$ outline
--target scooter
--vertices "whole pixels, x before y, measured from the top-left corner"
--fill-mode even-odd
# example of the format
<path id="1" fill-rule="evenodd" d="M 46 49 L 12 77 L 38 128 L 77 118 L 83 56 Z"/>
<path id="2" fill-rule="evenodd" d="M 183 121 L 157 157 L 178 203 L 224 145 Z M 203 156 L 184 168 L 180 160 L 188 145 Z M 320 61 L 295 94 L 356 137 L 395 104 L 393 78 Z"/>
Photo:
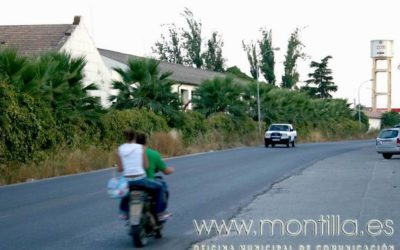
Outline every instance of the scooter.
<path id="1" fill-rule="evenodd" d="M 165 221 L 158 221 L 156 215 L 152 212 L 154 211 L 155 201 L 152 195 L 142 189 L 135 187 L 133 187 L 128 194 L 130 198 L 129 209 L 129 234 L 131 235 L 134 247 L 142 247 L 146 245 L 151 237 L 158 239 L 162 238 L 162 231 Z M 165 199 L 168 200 L 168 193 L 166 193 Z"/>

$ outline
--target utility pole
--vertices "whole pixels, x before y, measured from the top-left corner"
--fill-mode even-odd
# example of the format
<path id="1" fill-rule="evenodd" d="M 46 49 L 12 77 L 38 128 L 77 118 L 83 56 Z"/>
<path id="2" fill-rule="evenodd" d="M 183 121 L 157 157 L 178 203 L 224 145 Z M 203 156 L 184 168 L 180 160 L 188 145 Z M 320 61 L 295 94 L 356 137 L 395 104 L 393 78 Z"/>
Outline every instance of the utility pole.
<path id="1" fill-rule="evenodd" d="M 258 124 L 259 132 L 260 136 L 262 134 L 261 119 L 261 115 L 260 98 L 259 81 L 258 82 L 259 72 L 259 67 L 258 60 L 256 60 L 257 64 L 256 65 L 256 72 L 257 90 L 257 104 Z M 280 49 L 279 47 L 276 47 L 271 49 L 270 53 L 273 53 L 274 50 L 277 51 L 281 50 Z"/>
<path id="2" fill-rule="evenodd" d="M 358 116 L 359 126 L 361 129 L 361 111 L 360 96 L 360 90 L 362 86 L 363 85 L 368 82 L 374 81 L 372 80 L 374 79 L 371 79 L 367 80 L 361 83 L 358 87 Z"/>

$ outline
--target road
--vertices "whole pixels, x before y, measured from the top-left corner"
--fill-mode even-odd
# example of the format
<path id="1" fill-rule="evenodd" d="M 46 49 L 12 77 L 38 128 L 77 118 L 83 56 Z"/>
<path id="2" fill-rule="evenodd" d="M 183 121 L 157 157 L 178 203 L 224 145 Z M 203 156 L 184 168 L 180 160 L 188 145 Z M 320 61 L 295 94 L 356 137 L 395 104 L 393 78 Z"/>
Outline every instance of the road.
<path id="1" fill-rule="evenodd" d="M 233 226 L 228 234 L 223 232 L 211 238 L 201 242 L 196 242 L 192 249 L 207 249 L 207 246 L 214 246 L 214 250 L 221 246 L 234 246 L 227 249 L 242 250 L 258 249 L 263 250 L 278 250 L 278 248 L 268 248 L 264 246 L 288 246 L 295 250 L 333 250 L 344 249 L 353 250 L 357 249 L 370 250 L 398 249 L 400 245 L 400 234 L 398 222 L 400 221 L 400 194 L 398 190 L 400 183 L 400 157 L 396 157 L 391 160 L 386 160 L 376 154 L 374 147 L 363 147 L 357 150 L 324 159 L 303 170 L 300 174 L 292 176 L 276 184 L 267 192 L 258 196 L 247 206 L 240 211 L 232 220 L 240 224 L 244 220 L 247 224 L 247 232 L 243 230 L 237 234 Z M 268 224 L 268 220 L 279 221 L 273 227 Z M 281 220 L 286 228 L 282 231 Z M 241 248 L 249 245 L 253 248 Z M 256 248 L 263 245 L 265 248 Z"/>
<path id="2" fill-rule="evenodd" d="M 258 195 L 268 190 L 273 184 L 298 173 L 321 160 L 364 148 L 374 148 L 374 141 L 351 141 L 345 142 L 300 144 L 295 148 L 274 148 L 254 147 L 202 154 L 167 160 L 168 165 L 175 167 L 176 172 L 166 178 L 169 184 L 171 193 L 169 210 L 173 213 L 173 218 L 169 220 L 164 231 L 164 239 L 151 241 L 145 249 L 188 249 L 192 243 L 205 240 L 194 232 L 193 219 L 225 219 L 232 218 Z M 121 221 L 117 217 L 117 201 L 107 198 L 105 186 L 111 175 L 111 170 L 52 179 L 19 185 L 0 187 L 0 249 L 132 249 L 132 244 Z"/>

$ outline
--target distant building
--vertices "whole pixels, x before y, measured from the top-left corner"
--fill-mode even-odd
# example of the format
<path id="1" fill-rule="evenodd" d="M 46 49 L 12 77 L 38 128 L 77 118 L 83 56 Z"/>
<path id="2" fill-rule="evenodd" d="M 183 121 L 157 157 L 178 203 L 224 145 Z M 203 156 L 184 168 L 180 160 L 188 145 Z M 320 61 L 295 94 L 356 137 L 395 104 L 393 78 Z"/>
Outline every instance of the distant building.
<path id="1" fill-rule="evenodd" d="M 75 16 L 72 24 L 20 25 L 10 25 L 0 26 L 0 46 L 3 47 L 15 48 L 19 54 L 29 56 L 36 56 L 49 51 L 64 51 L 69 53 L 74 57 L 84 56 L 87 63 L 84 69 L 85 76 L 84 80 L 84 84 L 96 83 L 99 90 L 90 92 L 91 95 L 96 96 L 101 100 L 102 105 L 109 106 L 108 98 L 111 87 L 111 73 L 109 69 L 104 63 L 97 49 L 80 16 Z"/>
<path id="2" fill-rule="evenodd" d="M 387 112 L 387 109 L 377 109 L 377 111 L 372 111 L 372 108 L 366 108 L 364 109 L 363 110 L 364 114 L 368 117 L 369 125 L 369 129 L 372 130 L 380 130 L 381 128 L 381 122 L 383 113 Z M 391 111 L 395 112 L 400 113 L 400 108 L 392 108 Z"/>
<path id="3" fill-rule="evenodd" d="M 127 63 L 129 58 L 141 58 L 137 56 L 104 49 L 98 49 L 85 26 L 82 17 L 76 15 L 72 24 L 19 25 L 0 25 L 0 47 L 4 47 L 15 48 L 20 55 L 33 56 L 37 56 L 43 53 L 51 51 L 63 51 L 69 53 L 74 57 L 84 57 L 87 63 L 84 69 L 84 84 L 95 83 L 100 90 L 89 92 L 93 96 L 97 96 L 100 100 L 102 105 L 107 107 L 112 104 L 108 101 L 109 96 L 117 93 L 112 88 L 112 80 L 119 80 L 119 75 L 112 69 L 115 67 L 127 68 Z M 194 89 L 203 82 L 202 81 L 216 77 L 224 77 L 226 74 L 161 61 L 159 66 L 162 73 L 167 72 L 172 72 L 170 78 L 176 82 L 173 86 L 173 91 L 179 93 L 183 104 L 183 109 L 191 109 L 192 105 L 191 102 Z"/>
<path id="4" fill-rule="evenodd" d="M 172 72 L 170 79 L 177 83 L 173 86 L 173 91 L 179 93 L 184 107 L 186 109 L 191 109 L 192 107 L 191 103 L 193 92 L 197 86 L 201 84 L 203 80 L 211 79 L 215 77 L 224 77 L 225 74 L 217 72 L 190 67 L 178 64 L 170 63 L 161 61 L 159 65 L 160 71 L 163 73 L 168 72 Z M 103 49 L 98 49 L 105 63 L 109 68 L 111 70 L 116 67 L 119 67 L 125 69 L 127 68 L 127 63 L 130 58 L 142 58 L 137 56 L 114 51 Z M 115 71 L 113 71 L 113 77 L 116 81 L 119 77 Z"/>

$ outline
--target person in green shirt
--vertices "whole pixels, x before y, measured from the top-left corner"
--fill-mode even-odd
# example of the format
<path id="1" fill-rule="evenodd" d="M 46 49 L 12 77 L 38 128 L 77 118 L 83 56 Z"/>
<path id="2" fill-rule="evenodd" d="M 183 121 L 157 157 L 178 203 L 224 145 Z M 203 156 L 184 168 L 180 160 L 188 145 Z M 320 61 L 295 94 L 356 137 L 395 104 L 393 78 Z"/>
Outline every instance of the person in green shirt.
<path id="1" fill-rule="evenodd" d="M 150 148 L 146 148 L 146 154 L 148 158 L 149 162 L 149 165 L 147 169 L 145 169 L 146 171 L 147 178 L 154 180 L 155 179 L 155 175 L 157 172 L 161 172 L 167 175 L 173 173 L 174 169 L 170 167 L 168 167 L 162 159 L 160 155 L 157 151 Z M 141 144 L 144 145 L 146 144 Z"/>
<path id="2" fill-rule="evenodd" d="M 166 175 L 168 175 L 174 172 L 174 170 L 172 167 L 168 167 L 162 159 L 159 153 L 159 152 L 148 147 L 146 147 L 146 153 L 148 160 L 148 167 L 145 169 L 146 173 L 148 179 L 160 182 L 163 188 L 162 189 L 163 196 L 165 197 L 164 202 L 164 211 L 165 211 L 167 207 L 168 193 L 168 188 L 166 182 L 161 178 L 156 178 L 156 174 L 157 172 L 161 172 Z M 143 133 L 138 133 L 136 136 L 136 143 L 140 144 L 144 146 L 147 144 L 146 135 Z"/>
<path id="3" fill-rule="evenodd" d="M 147 178 L 154 180 L 155 179 L 155 175 L 157 172 L 161 172 L 165 174 L 166 175 L 172 174 L 174 170 L 172 167 L 168 167 L 162 159 L 160 155 L 157 151 L 152 149 L 148 147 L 146 147 L 146 153 L 148 160 L 148 166 L 145 170 L 146 172 Z M 138 133 L 136 139 L 136 143 L 140 144 L 144 146 L 145 146 L 147 142 L 146 135 L 142 133 Z"/>

